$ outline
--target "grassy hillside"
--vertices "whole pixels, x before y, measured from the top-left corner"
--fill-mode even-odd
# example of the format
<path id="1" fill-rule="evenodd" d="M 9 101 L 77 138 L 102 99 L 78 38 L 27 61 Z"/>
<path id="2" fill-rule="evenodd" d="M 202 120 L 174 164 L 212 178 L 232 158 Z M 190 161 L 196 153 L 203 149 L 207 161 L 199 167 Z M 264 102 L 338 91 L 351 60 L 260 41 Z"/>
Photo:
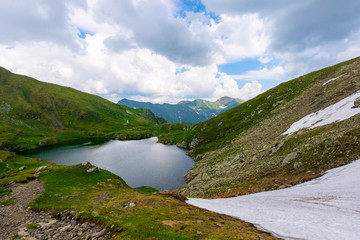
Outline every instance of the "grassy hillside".
<path id="1" fill-rule="evenodd" d="M 181 188 L 181 192 L 193 196 L 229 196 L 286 187 L 320 175 L 326 170 L 349 162 L 360 157 L 360 133 L 359 114 L 347 120 L 312 129 L 305 129 L 291 135 L 281 135 L 295 122 L 309 114 L 325 108 L 360 90 L 360 57 L 352 60 L 308 74 L 280 85 L 212 119 L 194 126 L 178 140 L 179 144 L 193 149 L 188 153 L 198 161 L 186 176 L 188 184 Z M 323 86 L 325 82 L 335 77 L 339 78 Z"/>
<path id="2" fill-rule="evenodd" d="M 223 112 L 224 112 L 242 103 L 242 100 L 228 97 L 223 97 L 218 100 L 214 102 L 209 101 L 205 100 L 199 99 L 192 101 L 182 101 L 177 104 L 154 104 L 147 102 L 141 102 L 124 99 L 120 100 L 118 104 L 126 105 L 126 106 L 134 108 L 143 108 L 150 109 L 156 116 L 163 117 L 166 121 L 176 123 L 190 123 L 195 124 L 212 118 Z"/>
<path id="3" fill-rule="evenodd" d="M 106 226 L 109 235 L 116 239 L 245 239 L 276 239 L 268 234 L 261 232 L 250 224 L 233 218 L 197 208 L 185 203 L 183 196 L 175 192 L 159 192 L 148 187 L 143 187 L 136 189 L 131 188 L 119 177 L 105 170 L 97 172 L 88 172 L 90 165 L 60 166 L 37 159 L 23 157 L 4 151 L 0 151 L 0 205 L 13 204 L 8 200 L 3 199 L 10 199 L 14 202 L 20 200 L 15 198 L 8 198 L 11 193 L 10 182 L 24 182 L 36 178 L 45 184 L 45 191 L 30 204 L 33 209 L 42 210 L 51 210 L 55 216 L 70 215 L 68 209 L 72 210 L 73 217 L 79 222 L 88 221 Z M 37 227 L 36 222 L 30 222 L 32 226 Z M 23 166 L 23 170 L 18 169 Z"/>
<path id="4" fill-rule="evenodd" d="M 136 110 L 128 107 L 115 104 L 100 97 L 78 91 L 68 87 L 64 87 L 39 81 L 29 77 L 11 73 L 4 68 L 0 68 L 0 149 L 16 151 L 32 148 L 78 138 L 99 137 L 108 137 L 124 139 L 131 138 L 138 138 L 152 135 L 152 126 L 158 123 L 162 120 L 154 116 L 149 110 L 141 109 Z"/>

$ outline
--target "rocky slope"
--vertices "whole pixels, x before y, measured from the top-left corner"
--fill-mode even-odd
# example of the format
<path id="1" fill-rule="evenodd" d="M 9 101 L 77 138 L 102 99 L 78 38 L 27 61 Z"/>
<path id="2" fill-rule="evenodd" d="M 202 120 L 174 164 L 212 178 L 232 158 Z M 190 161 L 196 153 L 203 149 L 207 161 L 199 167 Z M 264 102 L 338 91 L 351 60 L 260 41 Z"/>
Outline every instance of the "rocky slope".
<path id="1" fill-rule="evenodd" d="M 243 102 L 241 99 L 227 97 L 223 97 L 214 102 L 199 99 L 192 101 L 182 101 L 176 104 L 154 104 L 147 102 L 141 102 L 125 99 L 120 100 L 117 104 L 125 105 L 132 108 L 141 108 L 150 109 L 156 116 L 163 117 L 167 122 L 180 123 L 191 123 L 195 124 L 212 118 L 232 108 L 237 106 Z"/>
<path id="2" fill-rule="evenodd" d="M 317 112 L 337 103 L 353 94 L 358 94 L 360 90 L 360 57 L 346 62 L 311 73 L 280 85 L 245 103 L 210 120 L 196 125 L 178 141 L 178 145 L 186 146 L 192 149 L 189 153 L 197 161 L 194 167 L 187 173 L 186 178 L 188 184 L 179 189 L 187 196 L 204 196 L 208 197 L 223 196 L 232 196 L 287 187 L 321 175 L 327 170 L 350 162 L 360 157 L 360 113 L 344 120 L 332 122 L 322 126 L 298 130 L 290 134 L 284 134 L 293 124 L 308 115 L 315 116 Z M 353 108 L 359 108 L 359 98 L 354 98 L 351 103 Z"/>

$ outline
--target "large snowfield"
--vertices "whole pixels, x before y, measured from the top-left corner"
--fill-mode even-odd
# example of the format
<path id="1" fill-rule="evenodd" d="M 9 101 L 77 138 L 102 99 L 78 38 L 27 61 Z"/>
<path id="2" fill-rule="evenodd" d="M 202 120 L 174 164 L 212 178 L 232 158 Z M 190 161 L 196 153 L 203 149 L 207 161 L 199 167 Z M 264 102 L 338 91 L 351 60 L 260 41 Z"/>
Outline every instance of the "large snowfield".
<path id="1" fill-rule="evenodd" d="M 229 215 L 246 221 L 252 223 L 260 229 L 269 232 L 278 237 L 286 239 L 308 239 L 337 240 L 341 239 L 356 240 L 360 240 L 360 159 L 349 164 L 329 171 L 321 177 L 299 185 L 290 188 L 279 190 L 259 193 L 231 198 L 221 199 L 189 199 L 186 203 L 216 212 Z"/>
<path id="2" fill-rule="evenodd" d="M 328 107 L 324 109 L 306 116 L 291 125 L 289 129 L 282 134 L 290 134 L 298 131 L 303 128 L 314 128 L 320 126 L 347 119 L 360 113 L 360 108 L 353 108 L 354 105 L 354 101 L 360 98 L 360 91 L 355 93 Z"/>

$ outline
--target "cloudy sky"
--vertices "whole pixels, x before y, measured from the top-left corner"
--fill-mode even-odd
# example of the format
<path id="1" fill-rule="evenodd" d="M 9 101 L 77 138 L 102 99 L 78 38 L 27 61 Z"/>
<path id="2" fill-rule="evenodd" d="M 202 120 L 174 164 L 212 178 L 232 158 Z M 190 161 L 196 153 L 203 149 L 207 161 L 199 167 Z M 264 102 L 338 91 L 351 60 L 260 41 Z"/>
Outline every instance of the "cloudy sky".
<path id="1" fill-rule="evenodd" d="M 0 0 L 0 65 L 14 72 L 28 75 L 40 80 L 68 86 L 104 97 L 115 102 L 124 97 L 136 100 L 174 103 L 180 100 L 197 98 L 214 99 L 224 96 L 238 97 L 246 100 L 282 82 L 304 74 L 360 55 L 360 0 L 271 0 L 109 0 Z"/>

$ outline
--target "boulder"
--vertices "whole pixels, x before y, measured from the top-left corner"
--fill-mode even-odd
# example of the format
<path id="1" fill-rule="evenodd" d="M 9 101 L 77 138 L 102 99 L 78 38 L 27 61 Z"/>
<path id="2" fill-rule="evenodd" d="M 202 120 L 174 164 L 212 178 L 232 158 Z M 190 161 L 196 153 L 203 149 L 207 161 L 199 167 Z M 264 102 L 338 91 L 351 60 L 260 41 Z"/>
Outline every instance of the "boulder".
<path id="1" fill-rule="evenodd" d="M 86 171 L 89 173 L 96 173 L 100 172 L 100 169 L 98 167 L 94 167 L 89 169 Z"/>
<path id="2" fill-rule="evenodd" d="M 354 102 L 354 106 L 351 108 L 360 108 L 360 98 L 356 99 Z"/>
<path id="3" fill-rule="evenodd" d="M 91 163 L 86 161 L 86 162 L 81 163 L 82 166 L 89 166 L 89 167 L 93 165 Z"/>
<path id="4" fill-rule="evenodd" d="M 284 159 L 282 163 L 282 166 L 284 166 L 288 164 L 289 162 L 290 164 L 290 161 L 295 159 L 297 156 L 297 152 L 293 152 L 289 154 L 284 158 Z"/>
<path id="5" fill-rule="evenodd" d="M 39 172 L 47 168 L 47 166 L 42 166 L 37 168 L 36 167 L 35 172 Z"/>
<path id="6" fill-rule="evenodd" d="M 199 145 L 202 141 L 202 139 L 196 138 L 194 138 L 189 145 L 189 148 L 192 149 L 193 149 Z"/>

